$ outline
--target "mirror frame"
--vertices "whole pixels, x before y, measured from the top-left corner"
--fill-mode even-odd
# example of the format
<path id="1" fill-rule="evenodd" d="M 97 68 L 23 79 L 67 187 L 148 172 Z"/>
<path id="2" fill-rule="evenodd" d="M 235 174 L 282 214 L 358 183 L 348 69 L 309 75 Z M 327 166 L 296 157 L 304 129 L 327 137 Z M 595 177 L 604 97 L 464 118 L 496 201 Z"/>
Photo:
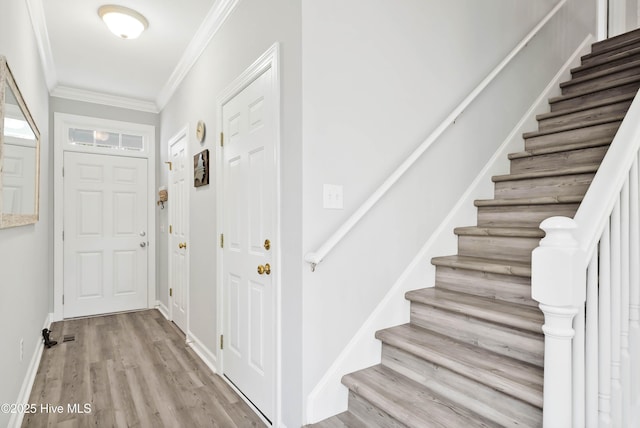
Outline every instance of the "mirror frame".
<path id="1" fill-rule="evenodd" d="M 7 63 L 6 57 L 0 55 L 0 229 L 33 224 L 37 223 L 39 219 L 40 156 L 40 134 Z M 18 103 L 20 109 L 31 128 L 36 138 L 36 149 L 35 184 L 34 195 L 35 199 L 34 210 L 33 214 L 12 214 L 3 212 L 3 178 L 2 174 L 4 163 L 4 124 L 5 112 L 6 88 L 10 88 Z"/>

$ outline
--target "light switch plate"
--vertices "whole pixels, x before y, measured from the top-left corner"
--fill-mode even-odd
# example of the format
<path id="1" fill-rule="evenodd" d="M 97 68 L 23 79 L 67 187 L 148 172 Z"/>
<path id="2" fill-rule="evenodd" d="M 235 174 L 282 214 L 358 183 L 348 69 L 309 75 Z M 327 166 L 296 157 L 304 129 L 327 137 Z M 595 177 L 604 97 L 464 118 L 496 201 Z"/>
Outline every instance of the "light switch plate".
<path id="1" fill-rule="evenodd" d="M 341 185 L 323 184 L 323 207 L 326 209 L 343 209 L 343 186 Z"/>

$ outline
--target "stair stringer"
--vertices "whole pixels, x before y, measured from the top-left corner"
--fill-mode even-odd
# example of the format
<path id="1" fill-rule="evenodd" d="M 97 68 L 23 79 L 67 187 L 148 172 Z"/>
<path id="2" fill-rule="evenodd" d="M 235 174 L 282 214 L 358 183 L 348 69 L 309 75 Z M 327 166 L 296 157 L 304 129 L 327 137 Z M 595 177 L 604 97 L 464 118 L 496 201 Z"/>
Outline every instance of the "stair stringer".
<path id="1" fill-rule="evenodd" d="M 588 35 L 561 68 L 520 120 L 434 232 L 395 282 L 306 398 L 304 419 L 306 424 L 315 423 L 347 410 L 348 398 L 348 390 L 341 382 L 342 376 L 381 363 L 381 342 L 374 338 L 376 331 L 393 326 L 409 322 L 409 303 L 405 298 L 405 293 L 411 290 L 435 286 L 435 267 L 430 262 L 431 258 L 444 254 L 456 253 L 458 238 L 453 232 L 454 228 L 462 224 L 474 224 L 477 217 L 477 210 L 473 202 L 478 199 L 492 199 L 494 190 L 492 176 L 509 173 L 510 163 L 507 154 L 523 150 L 523 134 L 528 131 L 537 127 L 536 115 L 549 112 L 548 98 L 560 95 L 560 82 L 570 80 L 571 76 L 570 69 L 579 66 L 581 56 L 588 54 L 595 39 L 593 35 Z"/>

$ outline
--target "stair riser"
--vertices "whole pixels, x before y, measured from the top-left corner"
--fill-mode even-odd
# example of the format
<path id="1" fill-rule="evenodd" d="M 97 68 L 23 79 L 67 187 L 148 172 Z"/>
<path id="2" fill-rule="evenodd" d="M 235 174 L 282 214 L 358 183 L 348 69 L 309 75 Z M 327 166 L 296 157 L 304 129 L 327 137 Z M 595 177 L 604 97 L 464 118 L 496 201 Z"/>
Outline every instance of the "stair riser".
<path id="1" fill-rule="evenodd" d="M 593 179 L 594 173 L 581 174 L 552 177 L 507 181 L 503 181 L 495 183 L 495 197 L 498 199 L 509 199 L 518 198 L 554 196 L 584 196 L 588 187 Z"/>
<path id="2" fill-rule="evenodd" d="M 531 298 L 530 278 L 511 275 L 504 275 L 464 269 L 441 266 L 437 266 L 435 283 L 438 288 L 475 295 L 477 296 L 491 298 L 502 301 L 530 306 L 537 307 L 538 303 Z"/>
<path id="3" fill-rule="evenodd" d="M 406 426 L 395 419 L 383 410 L 378 408 L 362 397 L 349 390 L 348 408 L 354 415 L 366 422 L 368 426 L 378 428 L 406 428 Z"/>
<path id="4" fill-rule="evenodd" d="M 640 88 L 640 81 L 634 82 L 595 92 L 576 97 L 558 101 L 556 101 L 550 104 L 552 112 L 559 111 L 566 109 L 578 107 L 595 101 L 608 99 L 617 96 L 625 95 L 637 92 L 638 88 Z"/>
<path id="5" fill-rule="evenodd" d="M 511 206 L 487 207 L 478 207 L 478 226 L 493 227 L 538 227 L 543 220 L 552 216 L 564 216 L 573 218 L 578 208 L 578 204 L 551 204 L 547 205 L 533 205 Z"/>
<path id="6" fill-rule="evenodd" d="M 582 69 L 572 71 L 572 77 L 576 78 L 585 76 L 595 72 L 604 70 L 612 68 L 617 66 L 623 64 L 640 59 L 640 52 L 635 52 L 630 55 L 628 55 L 602 63 L 603 64 L 596 65 Z"/>
<path id="7" fill-rule="evenodd" d="M 526 262 L 530 262 L 532 250 L 538 246 L 540 238 L 507 237 L 493 236 L 481 236 L 463 235 L 458 237 L 458 254 L 462 256 L 480 257 L 492 259 Z"/>
<path id="8" fill-rule="evenodd" d="M 488 322 L 461 314 L 452 312 L 415 302 L 411 302 L 411 314 L 410 319 L 412 324 L 428 329 L 466 343 L 472 344 L 488 350 L 542 367 L 543 363 L 543 352 L 544 346 L 542 334 L 537 334 L 502 325 Z"/>
<path id="9" fill-rule="evenodd" d="M 395 347 L 383 343 L 382 350 L 382 364 L 431 389 L 436 390 L 447 399 L 480 415 L 501 426 L 507 427 L 540 426 L 542 416 L 541 407 L 541 396 L 536 397 L 529 394 L 518 394 L 520 391 L 503 384 L 499 378 L 487 380 L 471 379 L 430 361 L 425 360 Z M 530 403 L 535 402 L 537 406 Z"/>
<path id="10" fill-rule="evenodd" d="M 569 166 L 576 167 L 589 166 L 598 167 L 607 151 L 609 146 L 602 146 L 580 150 L 575 150 L 544 155 L 519 158 L 511 160 L 511 173 L 516 174 L 530 172 L 548 172 Z"/>
<path id="11" fill-rule="evenodd" d="M 630 106 L 632 99 L 621 102 L 591 109 L 545 119 L 539 120 L 538 123 L 540 131 L 550 131 L 578 123 L 582 123 L 586 126 L 590 126 L 590 124 L 599 121 L 603 122 L 610 119 L 620 121 Z"/>
<path id="12" fill-rule="evenodd" d="M 596 140 L 608 139 L 612 141 L 619 127 L 620 122 L 609 123 L 552 134 L 533 137 L 525 139 L 525 150 L 530 151 L 561 145 L 583 143 Z"/>
<path id="13" fill-rule="evenodd" d="M 640 40 L 634 39 L 623 43 L 619 43 L 618 46 L 612 46 L 600 49 L 599 51 L 588 54 L 581 57 L 581 64 L 586 65 L 590 64 L 596 61 L 601 61 L 606 58 L 640 47 Z"/>
<path id="14" fill-rule="evenodd" d="M 631 67 L 618 71 L 611 70 L 611 73 L 598 77 L 565 85 L 562 88 L 562 95 L 568 95 L 588 90 L 593 90 L 606 84 L 614 82 L 619 79 L 640 75 L 640 66 L 637 67 Z"/>

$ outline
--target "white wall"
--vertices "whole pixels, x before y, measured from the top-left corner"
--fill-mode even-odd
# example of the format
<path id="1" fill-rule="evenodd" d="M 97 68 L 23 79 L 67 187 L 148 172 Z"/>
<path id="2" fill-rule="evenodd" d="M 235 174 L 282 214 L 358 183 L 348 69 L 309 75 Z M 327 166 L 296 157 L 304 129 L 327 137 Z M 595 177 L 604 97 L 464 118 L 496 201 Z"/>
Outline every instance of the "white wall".
<path id="1" fill-rule="evenodd" d="M 194 155 L 204 149 L 209 149 L 211 166 L 216 166 L 215 147 L 219 132 L 216 128 L 216 100 L 225 88 L 275 42 L 281 42 L 282 109 L 281 114 L 282 137 L 281 146 L 282 176 L 282 221 L 285 226 L 281 245 L 283 256 L 281 270 L 282 274 L 283 362 L 283 423 L 290 427 L 300 426 L 302 421 L 301 368 L 301 268 L 302 264 L 301 235 L 301 139 L 300 2 L 288 0 L 241 0 L 238 6 L 212 41 L 161 113 L 161 146 L 159 152 L 160 175 L 158 185 L 166 185 L 168 178 L 166 166 L 169 139 L 187 124 L 189 125 L 189 155 Z M 211 174 L 210 185 L 190 190 L 190 240 L 189 244 L 190 264 L 190 333 L 205 345 L 210 352 L 217 355 L 216 322 L 216 247 L 219 233 L 216 229 L 216 190 L 215 174 Z M 167 209 L 161 211 L 158 223 L 158 239 L 161 251 L 158 280 L 158 298 L 168 307 L 167 265 Z M 207 127 L 207 137 L 203 146 L 194 139 L 197 120 L 205 120 Z M 165 232 L 159 232 L 163 225 Z"/>
<path id="2" fill-rule="evenodd" d="M 41 134 L 40 220 L 36 224 L 17 228 L 0 230 L 0 331 L 0 403 L 15 403 L 31 360 L 41 339 L 41 331 L 47 319 L 49 310 L 49 295 L 52 285 L 51 229 L 52 223 L 50 197 L 49 176 L 52 158 L 49 142 L 48 107 L 48 94 L 25 1 L 2 1 L 0 17 L 0 54 L 5 55 L 19 87 Z M 0 413 L 0 426 L 6 426 L 11 415 Z M 20 339 L 24 339 L 24 359 L 20 362 L 19 345 Z"/>
<path id="3" fill-rule="evenodd" d="M 302 10 L 303 38 L 303 251 L 314 251 L 368 196 L 529 31 L 555 5 L 557 1 L 521 2 L 458 0 L 447 2 L 412 0 L 390 2 L 382 0 L 304 1 Z M 587 34 L 595 29 L 595 1 L 591 8 L 578 0 L 570 0 L 568 5 L 476 101 L 411 170 L 312 274 L 308 268 L 303 271 L 303 352 L 304 392 L 305 398 L 350 339 L 498 147 L 515 124 Z M 344 211 L 322 209 L 322 183 L 344 185 Z M 432 285 L 425 276 L 423 286 Z"/>

